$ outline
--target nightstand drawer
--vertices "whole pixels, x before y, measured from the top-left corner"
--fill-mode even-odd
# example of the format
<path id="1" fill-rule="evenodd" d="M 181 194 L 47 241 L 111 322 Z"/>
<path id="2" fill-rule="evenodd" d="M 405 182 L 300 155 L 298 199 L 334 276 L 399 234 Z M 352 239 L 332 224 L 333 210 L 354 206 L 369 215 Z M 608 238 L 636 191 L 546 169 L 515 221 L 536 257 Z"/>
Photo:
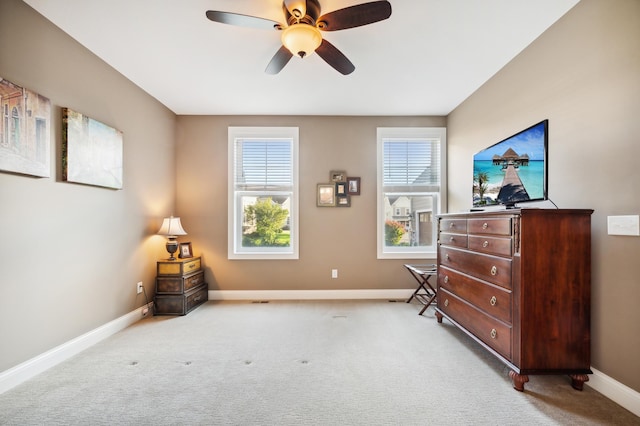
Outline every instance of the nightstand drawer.
<path id="1" fill-rule="evenodd" d="M 204 283 L 204 271 L 199 271 L 194 273 L 188 274 L 182 277 L 180 276 L 157 276 L 157 282 L 156 293 L 170 293 L 181 294 Z"/>
<path id="2" fill-rule="evenodd" d="M 198 287 L 194 288 L 183 294 L 178 294 L 174 295 L 170 294 L 157 294 L 155 298 L 155 315 L 185 315 L 193 309 L 208 300 L 208 285 L 204 283 Z"/>
<path id="3" fill-rule="evenodd" d="M 201 260 L 200 256 L 195 258 L 183 259 L 177 259 L 173 261 L 165 260 L 167 261 L 157 261 L 157 275 L 175 275 L 180 276 L 194 272 L 200 270 L 201 266 Z"/>
<path id="4" fill-rule="evenodd" d="M 191 310 L 200 305 L 208 300 L 208 288 L 207 284 L 203 284 L 200 288 L 194 289 L 194 292 L 185 293 L 186 297 L 186 306 L 187 312 L 191 311 Z"/>

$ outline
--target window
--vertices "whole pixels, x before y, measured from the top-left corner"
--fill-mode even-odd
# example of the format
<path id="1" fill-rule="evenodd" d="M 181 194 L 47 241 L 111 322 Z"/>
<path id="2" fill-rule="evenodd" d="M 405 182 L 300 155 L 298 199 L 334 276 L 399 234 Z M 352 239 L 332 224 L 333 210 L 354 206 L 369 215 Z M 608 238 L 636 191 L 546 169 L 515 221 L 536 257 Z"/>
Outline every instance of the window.
<path id="1" fill-rule="evenodd" d="M 377 187 L 378 196 L 377 229 L 377 252 L 380 259 L 390 258 L 423 259 L 436 257 L 436 216 L 445 204 L 446 188 L 446 128 L 378 128 L 377 135 L 378 160 L 377 169 L 378 180 Z"/>
<path id="2" fill-rule="evenodd" d="M 229 127 L 228 132 L 229 147 L 228 252 L 228 259 L 298 259 L 298 128 L 246 127 Z"/>

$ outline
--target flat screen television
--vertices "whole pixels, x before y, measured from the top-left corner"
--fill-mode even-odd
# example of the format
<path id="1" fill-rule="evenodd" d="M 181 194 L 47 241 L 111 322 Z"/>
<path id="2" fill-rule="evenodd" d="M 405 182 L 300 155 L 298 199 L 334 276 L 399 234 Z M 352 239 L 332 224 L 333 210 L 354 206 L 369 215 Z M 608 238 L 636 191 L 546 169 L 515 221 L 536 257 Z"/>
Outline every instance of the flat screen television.
<path id="1" fill-rule="evenodd" d="M 503 205 L 510 209 L 520 203 L 547 200 L 548 181 L 547 180 L 548 120 L 544 120 L 480 151 L 473 156 L 473 206 L 478 209 L 487 206 Z"/>

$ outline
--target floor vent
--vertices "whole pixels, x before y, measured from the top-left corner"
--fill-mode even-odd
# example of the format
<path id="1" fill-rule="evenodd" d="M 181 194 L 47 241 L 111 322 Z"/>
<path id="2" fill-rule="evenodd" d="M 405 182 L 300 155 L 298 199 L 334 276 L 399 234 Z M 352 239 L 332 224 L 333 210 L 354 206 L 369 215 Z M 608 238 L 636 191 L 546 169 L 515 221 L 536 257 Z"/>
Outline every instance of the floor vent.
<path id="1" fill-rule="evenodd" d="M 253 301 L 250 303 L 257 304 L 265 304 L 270 302 L 268 301 L 264 301 L 265 300 L 261 301 Z"/>

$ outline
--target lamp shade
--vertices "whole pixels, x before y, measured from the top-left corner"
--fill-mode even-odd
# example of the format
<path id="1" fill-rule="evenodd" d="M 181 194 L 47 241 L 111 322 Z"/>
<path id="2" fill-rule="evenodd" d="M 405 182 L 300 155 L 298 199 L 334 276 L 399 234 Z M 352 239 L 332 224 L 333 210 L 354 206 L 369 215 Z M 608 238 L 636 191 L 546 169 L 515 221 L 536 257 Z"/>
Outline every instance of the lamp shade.
<path id="1" fill-rule="evenodd" d="M 175 217 L 171 216 L 171 217 L 163 219 L 162 225 L 158 233 L 159 235 L 170 236 L 187 235 L 187 232 L 183 228 L 179 217 Z"/>
<path id="2" fill-rule="evenodd" d="M 281 38 L 283 44 L 292 54 L 303 58 L 314 52 L 319 47 L 322 42 L 322 36 L 320 32 L 316 27 L 302 23 L 301 23 L 288 26 L 283 32 Z"/>

